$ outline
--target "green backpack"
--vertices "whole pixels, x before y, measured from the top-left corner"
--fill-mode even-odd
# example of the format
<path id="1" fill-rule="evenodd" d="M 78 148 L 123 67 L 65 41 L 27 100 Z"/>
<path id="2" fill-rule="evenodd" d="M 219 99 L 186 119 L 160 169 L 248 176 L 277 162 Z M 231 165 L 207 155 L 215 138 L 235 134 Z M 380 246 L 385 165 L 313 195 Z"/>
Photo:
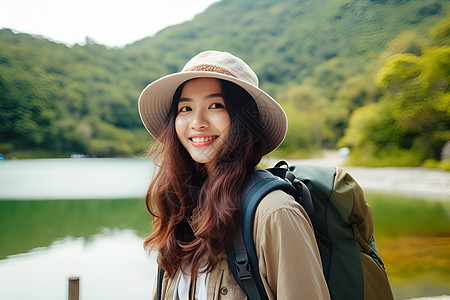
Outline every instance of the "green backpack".
<path id="1" fill-rule="evenodd" d="M 374 238 L 374 222 L 372 212 L 364 197 L 362 189 L 356 181 L 342 169 L 331 167 L 300 165 L 288 167 L 287 162 L 280 162 L 273 168 L 265 170 L 258 170 L 251 175 L 244 188 L 243 200 L 241 208 L 241 228 L 236 233 L 232 244 L 227 250 L 228 263 L 235 278 L 250 300 L 268 299 L 260 277 L 253 236 L 253 224 L 256 208 L 264 196 L 276 189 L 281 189 L 294 197 L 306 210 L 312 222 L 321 257 L 325 279 L 332 299 L 336 300 L 381 299 L 385 300 L 394 299 L 382 260 L 378 253 Z"/>

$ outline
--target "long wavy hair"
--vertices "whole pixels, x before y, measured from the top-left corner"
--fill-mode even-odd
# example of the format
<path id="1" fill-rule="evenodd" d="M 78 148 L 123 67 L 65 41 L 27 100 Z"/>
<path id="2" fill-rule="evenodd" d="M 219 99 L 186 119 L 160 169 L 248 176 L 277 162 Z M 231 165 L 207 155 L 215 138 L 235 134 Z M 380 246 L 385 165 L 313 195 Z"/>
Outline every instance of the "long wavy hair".
<path id="1" fill-rule="evenodd" d="M 173 277 L 178 269 L 193 276 L 197 276 L 198 272 L 209 272 L 216 265 L 218 254 L 231 242 L 240 218 L 241 189 L 248 173 L 253 171 L 263 156 L 264 133 L 257 105 L 253 99 L 243 88 L 228 81 L 220 80 L 224 100 L 231 122 L 227 140 L 218 152 L 216 165 L 213 173 L 208 175 L 203 164 L 196 163 L 182 145 L 176 135 L 175 125 L 178 103 L 184 83 L 179 87 L 175 93 L 170 111 L 163 131 L 159 139 L 161 141 L 151 151 L 157 170 L 146 194 L 146 207 L 153 217 L 153 233 L 143 242 L 147 250 L 158 250 L 157 262 L 166 272 L 168 276 Z"/>

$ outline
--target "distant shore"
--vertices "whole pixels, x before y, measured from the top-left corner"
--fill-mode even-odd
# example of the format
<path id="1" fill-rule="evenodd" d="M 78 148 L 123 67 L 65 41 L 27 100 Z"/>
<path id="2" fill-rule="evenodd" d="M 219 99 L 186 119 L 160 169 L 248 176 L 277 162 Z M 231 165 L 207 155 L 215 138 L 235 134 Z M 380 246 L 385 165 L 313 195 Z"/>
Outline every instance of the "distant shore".
<path id="1" fill-rule="evenodd" d="M 144 197 L 149 184 L 153 168 L 151 161 L 147 159 L 104 159 L 84 158 L 82 159 L 46 159 L 3 161 L 0 165 L 0 199 L 18 200 L 59 199 L 87 199 L 140 198 Z M 342 167 L 347 171 L 359 182 L 365 191 L 371 192 L 402 195 L 414 198 L 444 201 L 450 201 L 450 172 L 420 168 L 382 168 L 348 167 L 344 166 L 344 159 L 338 155 L 337 151 L 327 151 L 323 158 L 300 160 L 287 160 L 289 164 L 307 164 L 337 166 Z M 275 158 L 264 158 L 262 162 L 268 166 L 272 166 L 279 160 Z"/>
<path id="2" fill-rule="evenodd" d="M 443 201 L 450 201 L 450 172 L 420 168 L 402 168 L 396 167 L 378 168 L 356 167 L 345 166 L 345 159 L 339 156 L 338 151 L 326 151 L 323 158 L 319 158 L 299 160 L 286 160 L 290 165 L 297 164 L 306 164 L 336 166 L 345 169 L 362 186 L 365 191 L 394 194 L 415 198 Z M 264 162 L 272 167 L 279 159 L 273 158 L 269 158 Z"/>

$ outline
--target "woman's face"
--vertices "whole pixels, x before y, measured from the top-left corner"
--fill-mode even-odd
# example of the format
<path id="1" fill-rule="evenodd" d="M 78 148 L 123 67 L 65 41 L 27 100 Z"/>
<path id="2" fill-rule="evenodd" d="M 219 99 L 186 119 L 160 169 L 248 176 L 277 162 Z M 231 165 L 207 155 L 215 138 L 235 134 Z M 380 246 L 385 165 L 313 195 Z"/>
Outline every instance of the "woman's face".
<path id="1" fill-rule="evenodd" d="M 205 164 L 208 173 L 211 173 L 214 168 L 219 150 L 223 145 L 227 139 L 230 128 L 230 119 L 223 96 L 220 80 L 212 78 L 199 78 L 188 81 L 184 86 L 182 90 L 178 106 L 178 113 L 175 122 L 175 128 L 178 138 L 182 144 L 189 153 L 194 161 Z"/>

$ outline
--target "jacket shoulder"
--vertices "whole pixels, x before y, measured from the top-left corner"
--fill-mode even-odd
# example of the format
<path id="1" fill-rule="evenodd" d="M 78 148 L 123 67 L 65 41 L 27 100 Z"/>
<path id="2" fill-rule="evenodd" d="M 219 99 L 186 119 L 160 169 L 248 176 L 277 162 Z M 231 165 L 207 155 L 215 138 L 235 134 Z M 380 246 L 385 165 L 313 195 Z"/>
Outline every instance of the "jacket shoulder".
<path id="1" fill-rule="evenodd" d="M 308 217 L 306 212 L 300 204 L 296 202 L 292 196 L 281 190 L 274 190 L 268 194 L 262 199 L 257 208 L 255 215 L 255 225 L 257 220 L 261 221 L 267 218 L 271 215 L 277 211 L 282 210 L 299 213 L 310 223 L 309 217 Z"/>

